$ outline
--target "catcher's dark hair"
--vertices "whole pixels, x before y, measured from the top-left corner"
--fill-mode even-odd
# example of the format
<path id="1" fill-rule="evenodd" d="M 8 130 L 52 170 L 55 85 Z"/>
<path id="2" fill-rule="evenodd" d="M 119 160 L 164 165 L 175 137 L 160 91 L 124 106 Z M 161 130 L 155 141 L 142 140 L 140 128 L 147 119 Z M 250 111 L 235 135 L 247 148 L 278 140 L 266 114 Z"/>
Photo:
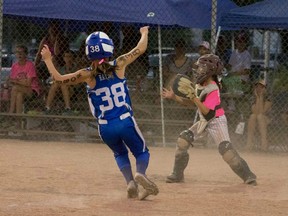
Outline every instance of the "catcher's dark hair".
<path id="1" fill-rule="evenodd" d="M 214 81 L 215 81 L 217 85 L 220 90 L 222 89 L 222 85 L 219 80 L 217 75 L 212 75 L 213 82 Z"/>

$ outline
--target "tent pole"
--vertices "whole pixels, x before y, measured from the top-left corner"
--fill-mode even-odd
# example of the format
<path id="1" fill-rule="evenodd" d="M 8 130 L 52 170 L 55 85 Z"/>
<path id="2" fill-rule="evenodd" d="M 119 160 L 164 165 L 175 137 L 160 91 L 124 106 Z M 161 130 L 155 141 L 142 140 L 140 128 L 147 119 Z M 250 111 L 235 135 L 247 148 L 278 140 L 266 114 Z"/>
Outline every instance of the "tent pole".
<path id="1" fill-rule="evenodd" d="M 272 74 L 271 76 L 271 73 L 267 74 L 267 78 L 266 82 L 269 83 L 269 86 L 273 86 L 272 83 L 274 82 L 278 66 L 277 59 L 278 59 L 279 51 L 280 38 L 279 34 L 277 34 L 276 43 L 276 49 L 274 59 L 274 63 L 272 71 L 271 69 Z M 272 95 L 274 88 L 272 88 L 274 87 L 270 88 L 270 94 Z"/>
<path id="2" fill-rule="evenodd" d="M 235 34 L 233 30 L 231 41 L 231 48 L 233 52 L 235 49 L 235 41 L 234 43 L 235 39 Z"/>
<path id="3" fill-rule="evenodd" d="M 270 31 L 268 30 L 269 31 L 265 31 L 264 36 L 265 51 L 265 55 L 264 68 L 265 68 L 264 71 L 264 78 L 267 83 L 267 71 L 269 71 L 270 54 Z"/>
<path id="4" fill-rule="evenodd" d="M 221 31 L 221 26 L 218 26 L 217 34 L 216 34 L 215 47 L 214 45 L 215 49 L 215 53 L 216 52 L 216 48 L 217 48 L 218 41 Z"/>
<path id="5" fill-rule="evenodd" d="M 162 26 L 158 25 L 158 44 L 159 62 L 159 71 L 160 87 L 159 85 L 160 92 L 162 91 L 163 83 L 163 79 L 162 62 L 162 50 L 161 33 L 161 27 Z M 164 112 L 164 108 L 163 99 L 164 98 L 160 97 L 161 105 L 161 116 L 162 134 L 162 141 L 163 147 L 166 147 L 165 132 L 165 125 Z"/>
<path id="6" fill-rule="evenodd" d="M 217 26 L 217 0 L 211 0 L 212 2 L 211 19 L 211 42 L 210 40 L 211 44 L 211 52 L 214 53 L 215 53 L 216 47 L 217 28 L 216 30 Z"/>
<path id="7" fill-rule="evenodd" d="M 2 80 L 2 51 L 3 35 L 3 0 L 0 0 L 0 80 Z M 1 102 L 1 96 L 0 98 L 0 104 Z M 1 84 L 0 86 L 0 91 L 1 89 Z"/>

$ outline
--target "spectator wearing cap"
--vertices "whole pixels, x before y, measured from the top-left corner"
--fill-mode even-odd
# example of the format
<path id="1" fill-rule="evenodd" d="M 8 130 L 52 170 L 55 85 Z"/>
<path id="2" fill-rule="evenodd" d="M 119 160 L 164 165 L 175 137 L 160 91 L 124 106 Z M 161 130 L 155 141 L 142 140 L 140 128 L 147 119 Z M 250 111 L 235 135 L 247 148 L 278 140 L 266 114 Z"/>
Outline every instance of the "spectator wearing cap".
<path id="1" fill-rule="evenodd" d="M 192 77 L 192 69 L 194 62 L 192 58 L 187 56 L 186 53 L 186 47 L 187 47 L 186 43 L 184 39 L 179 39 L 174 42 L 174 52 L 166 57 L 164 62 L 163 65 L 163 71 L 164 79 L 166 82 L 166 86 L 169 87 L 170 83 L 170 82 L 176 74 L 182 74 L 187 75 Z"/>
<path id="2" fill-rule="evenodd" d="M 211 53 L 210 47 L 210 43 L 206 41 L 202 41 L 200 45 L 198 47 L 198 52 L 200 56 L 204 56 L 203 55 Z"/>
<path id="3" fill-rule="evenodd" d="M 198 51 L 199 57 L 203 56 L 203 55 L 211 53 L 210 47 L 210 43 L 206 41 L 202 41 L 199 45 L 198 47 Z M 194 64 L 197 62 L 194 62 L 193 67 L 192 65 L 193 69 L 197 69 L 198 66 Z"/>
<path id="4" fill-rule="evenodd" d="M 262 151 L 267 151 L 269 146 L 268 144 L 267 137 L 267 127 L 270 122 L 269 113 L 271 109 L 272 105 L 272 103 L 266 92 L 267 85 L 266 84 L 265 80 L 261 79 L 255 83 L 254 88 L 254 94 L 252 99 L 251 114 L 248 121 L 247 133 L 247 137 L 246 150 L 252 150 L 254 146 L 255 142 L 255 138 L 256 130 L 258 129 L 260 136 L 261 142 L 260 147 Z"/>

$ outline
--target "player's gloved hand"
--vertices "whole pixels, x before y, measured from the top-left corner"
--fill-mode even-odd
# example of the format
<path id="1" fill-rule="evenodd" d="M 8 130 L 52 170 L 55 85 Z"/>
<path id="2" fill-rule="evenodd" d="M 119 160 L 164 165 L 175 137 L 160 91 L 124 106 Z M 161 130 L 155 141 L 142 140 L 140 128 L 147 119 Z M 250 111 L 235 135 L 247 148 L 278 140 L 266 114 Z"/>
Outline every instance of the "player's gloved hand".
<path id="1" fill-rule="evenodd" d="M 179 74 L 178 73 L 174 80 L 172 87 L 174 94 L 180 97 L 188 99 L 193 100 L 196 96 L 194 85 L 188 76 Z"/>

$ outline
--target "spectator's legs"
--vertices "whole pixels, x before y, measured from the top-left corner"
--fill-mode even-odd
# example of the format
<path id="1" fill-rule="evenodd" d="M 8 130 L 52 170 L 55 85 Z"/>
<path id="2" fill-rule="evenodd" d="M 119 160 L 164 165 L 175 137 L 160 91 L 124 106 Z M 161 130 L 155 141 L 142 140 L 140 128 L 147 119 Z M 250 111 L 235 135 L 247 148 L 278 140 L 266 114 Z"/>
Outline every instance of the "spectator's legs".
<path id="1" fill-rule="evenodd" d="M 23 112 L 23 108 L 24 98 L 26 96 L 31 96 L 32 94 L 32 89 L 30 88 L 25 87 L 21 86 L 17 86 L 17 90 L 16 103 L 16 113 L 21 113 Z"/>
<path id="2" fill-rule="evenodd" d="M 255 133 L 256 129 L 256 125 L 257 115 L 253 114 L 251 114 L 248 121 L 247 130 L 247 141 L 245 149 L 247 150 L 251 150 L 253 148 L 254 142 L 253 144 L 253 140 Z"/>
<path id="3" fill-rule="evenodd" d="M 16 106 L 16 98 L 17 94 L 16 90 L 16 86 L 13 86 L 11 90 L 11 94 L 10 103 L 9 113 L 14 113 Z"/>
<path id="4" fill-rule="evenodd" d="M 31 88 L 26 87 L 17 85 L 14 85 L 12 88 L 11 95 L 11 99 L 9 113 L 13 113 L 15 110 L 16 108 L 16 113 L 22 113 L 23 111 L 23 107 L 24 95 L 31 96 L 32 92 Z"/>
<path id="5" fill-rule="evenodd" d="M 69 86 L 65 85 L 63 85 L 62 84 L 61 89 L 62 92 L 65 105 L 65 109 L 71 109 L 70 104 L 70 99 Z"/>
<path id="6" fill-rule="evenodd" d="M 266 151 L 267 151 L 269 146 L 268 147 L 267 136 L 267 126 L 269 122 L 269 118 L 268 120 L 267 116 L 261 114 L 257 116 L 257 121 L 259 130 L 261 137 L 261 150 Z"/>
<path id="7" fill-rule="evenodd" d="M 46 109 L 48 109 L 49 110 L 54 99 L 56 95 L 57 89 L 58 91 L 59 85 L 55 83 L 51 85 L 49 90 L 46 102 Z"/>
<path id="8" fill-rule="evenodd" d="M 16 101 L 16 113 L 22 113 L 23 111 L 24 94 L 24 93 L 19 91 L 17 94 Z"/>
<path id="9" fill-rule="evenodd" d="M 21 113 L 23 112 L 23 108 L 24 98 L 26 95 L 29 96 L 31 96 L 32 92 L 31 88 L 26 87 L 17 85 L 16 85 L 12 87 L 13 97 L 13 102 L 11 99 L 11 104 L 14 103 L 14 105 L 12 106 L 10 106 L 10 113 L 13 113 L 16 107 L 16 113 Z M 21 126 L 21 118 L 19 121 L 17 120 L 16 128 L 20 128 Z"/>

